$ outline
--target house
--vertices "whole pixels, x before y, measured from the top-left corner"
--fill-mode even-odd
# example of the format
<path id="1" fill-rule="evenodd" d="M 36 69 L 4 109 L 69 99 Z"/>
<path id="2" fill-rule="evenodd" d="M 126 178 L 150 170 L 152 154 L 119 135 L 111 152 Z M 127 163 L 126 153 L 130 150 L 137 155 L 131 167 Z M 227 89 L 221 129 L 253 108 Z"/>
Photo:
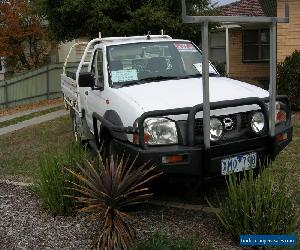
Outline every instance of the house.
<path id="1" fill-rule="evenodd" d="M 223 24 L 222 26 L 217 28 L 210 33 L 210 60 L 224 67 L 226 74 L 230 77 L 247 81 L 263 81 L 268 80 L 269 74 L 270 43 L 269 34 L 269 29 L 268 25 L 260 24 L 227 25 Z M 289 5 L 290 15 L 290 24 L 277 24 L 277 63 L 281 62 L 296 50 L 300 50 L 300 0 L 241 0 L 221 7 L 221 15 L 230 16 L 242 15 L 251 16 L 284 16 L 285 8 L 285 2 L 287 1 Z"/>

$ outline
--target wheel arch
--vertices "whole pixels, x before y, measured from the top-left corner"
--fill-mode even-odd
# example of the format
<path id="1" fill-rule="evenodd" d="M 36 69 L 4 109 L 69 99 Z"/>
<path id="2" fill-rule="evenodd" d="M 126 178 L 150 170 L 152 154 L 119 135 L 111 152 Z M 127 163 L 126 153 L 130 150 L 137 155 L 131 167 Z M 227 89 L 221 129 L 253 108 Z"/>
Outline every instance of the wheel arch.
<path id="1" fill-rule="evenodd" d="M 100 128 L 99 133 L 100 140 L 105 138 L 105 136 L 111 135 L 112 137 L 123 141 L 127 141 L 128 139 L 128 138 L 127 134 L 123 133 L 117 132 L 112 131 L 108 128 L 101 124 Z M 116 111 L 114 110 L 107 110 L 104 115 L 103 118 L 104 118 L 110 122 L 115 125 L 122 126 L 123 126 L 123 123 L 120 117 Z"/>

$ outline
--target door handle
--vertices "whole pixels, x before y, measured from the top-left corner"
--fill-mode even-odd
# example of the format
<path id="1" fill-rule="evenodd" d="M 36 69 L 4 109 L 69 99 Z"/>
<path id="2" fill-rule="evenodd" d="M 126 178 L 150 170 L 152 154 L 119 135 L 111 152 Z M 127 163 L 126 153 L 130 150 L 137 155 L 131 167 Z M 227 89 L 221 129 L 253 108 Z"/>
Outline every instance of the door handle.
<path id="1" fill-rule="evenodd" d="M 88 91 L 85 91 L 85 95 L 89 96 L 88 95 Z"/>

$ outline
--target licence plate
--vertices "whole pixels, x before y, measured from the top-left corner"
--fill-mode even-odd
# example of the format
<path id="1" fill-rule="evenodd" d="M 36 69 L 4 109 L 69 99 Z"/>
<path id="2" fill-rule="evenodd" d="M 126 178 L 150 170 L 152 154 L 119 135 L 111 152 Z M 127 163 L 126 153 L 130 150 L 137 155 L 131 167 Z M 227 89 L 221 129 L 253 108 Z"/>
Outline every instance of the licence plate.
<path id="1" fill-rule="evenodd" d="M 228 174 L 241 172 L 245 170 L 249 170 L 251 168 L 249 167 L 256 168 L 257 164 L 257 156 L 256 152 L 251 152 L 253 153 L 239 155 L 232 157 L 226 158 L 221 161 L 221 174 L 224 175 L 228 175 Z"/>

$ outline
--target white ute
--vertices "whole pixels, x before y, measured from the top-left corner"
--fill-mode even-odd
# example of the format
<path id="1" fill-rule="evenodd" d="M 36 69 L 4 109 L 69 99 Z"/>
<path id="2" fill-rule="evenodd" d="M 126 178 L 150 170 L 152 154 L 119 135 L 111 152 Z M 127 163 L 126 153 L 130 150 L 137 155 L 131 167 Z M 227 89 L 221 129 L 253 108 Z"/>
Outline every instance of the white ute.
<path id="1" fill-rule="evenodd" d="M 207 150 L 203 143 L 203 125 L 202 112 L 203 108 L 202 77 L 202 53 L 191 41 L 174 39 L 165 35 L 130 37 L 97 38 L 86 44 L 86 48 L 78 67 L 71 72 L 67 57 L 61 79 L 61 84 L 65 102 L 71 113 L 75 138 L 88 143 L 97 150 L 102 144 L 107 154 L 120 153 L 127 153 L 134 156 L 139 154 L 139 161 L 151 161 L 161 170 L 170 173 L 203 177 L 221 175 L 226 175 L 231 172 L 239 172 L 251 167 L 256 168 L 267 159 L 273 159 L 292 140 L 292 131 L 289 102 L 285 96 L 278 96 L 276 104 L 276 136 L 272 138 L 268 133 L 268 91 L 246 83 L 220 76 L 212 64 L 209 69 L 211 113 L 210 122 L 210 133 L 211 147 Z M 70 53 L 78 44 L 71 47 Z"/>

